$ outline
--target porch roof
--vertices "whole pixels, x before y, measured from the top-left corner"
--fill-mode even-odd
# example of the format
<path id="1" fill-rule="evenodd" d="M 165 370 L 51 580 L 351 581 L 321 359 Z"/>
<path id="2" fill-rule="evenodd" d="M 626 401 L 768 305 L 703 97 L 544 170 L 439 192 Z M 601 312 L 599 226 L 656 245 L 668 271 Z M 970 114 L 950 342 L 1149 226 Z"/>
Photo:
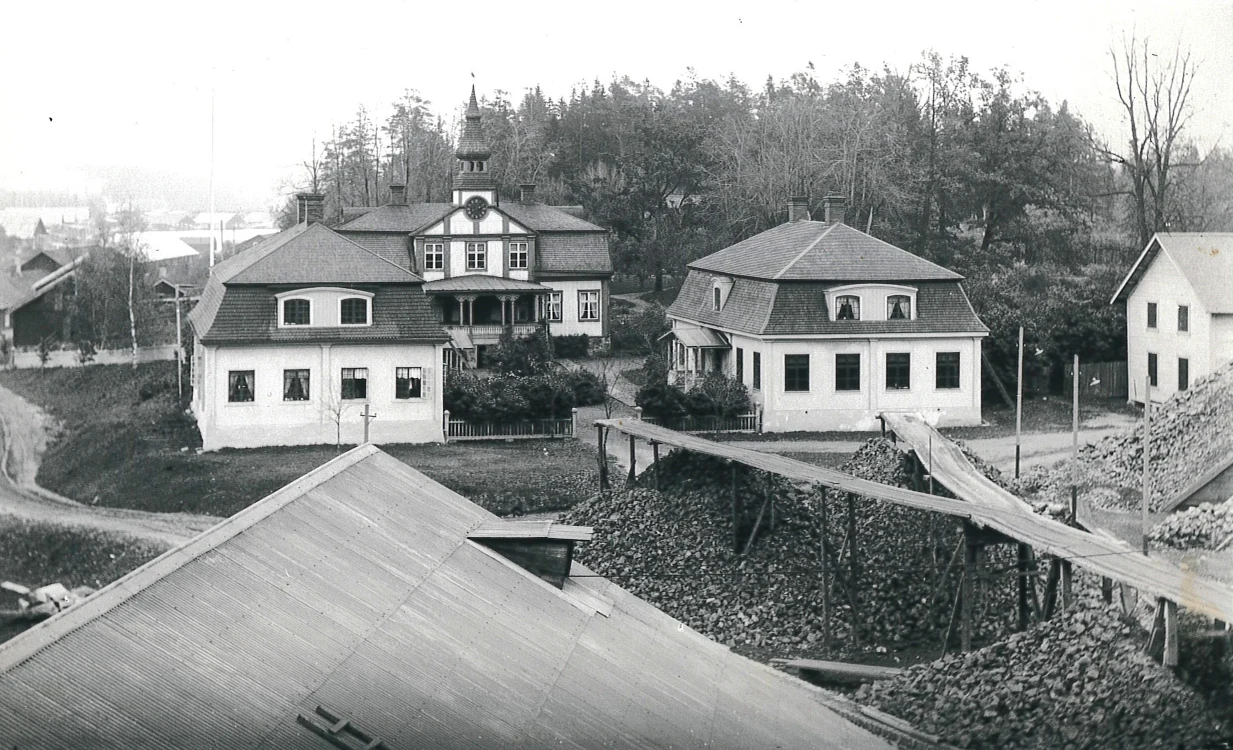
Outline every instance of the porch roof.
<path id="1" fill-rule="evenodd" d="M 730 344 L 717 332 L 710 329 L 689 327 L 677 327 L 660 337 L 674 336 L 683 344 L 688 347 L 713 348 L 729 348 Z"/>
<path id="2" fill-rule="evenodd" d="M 486 293 L 509 292 L 529 293 L 534 292 L 546 294 L 552 290 L 542 285 L 527 281 L 481 274 L 469 274 L 428 282 L 423 285 L 423 291 L 427 294 L 458 293 Z"/>
<path id="3" fill-rule="evenodd" d="M 476 348 L 467 331 L 461 327 L 447 327 L 446 331 L 450 338 L 450 342 L 454 348 L 461 350 L 466 350 Z"/>

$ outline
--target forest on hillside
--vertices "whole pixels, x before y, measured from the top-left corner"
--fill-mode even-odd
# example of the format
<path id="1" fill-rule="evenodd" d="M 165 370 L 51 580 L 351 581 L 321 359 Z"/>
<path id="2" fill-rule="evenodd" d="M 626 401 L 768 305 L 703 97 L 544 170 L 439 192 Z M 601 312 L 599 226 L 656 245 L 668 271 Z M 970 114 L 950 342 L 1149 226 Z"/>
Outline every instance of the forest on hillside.
<path id="1" fill-rule="evenodd" d="M 812 67 L 755 91 L 738 79 L 710 80 L 688 74 L 667 91 L 625 78 L 595 82 L 556 100 L 531 87 L 516 100 L 503 91 L 481 99 L 484 130 L 494 150 L 492 166 L 504 200 L 518 200 L 519 184 L 534 183 L 539 202 L 582 206 L 591 220 L 613 230 L 613 257 L 618 273 L 661 286 L 680 279 L 687 263 L 786 220 L 788 196 L 808 196 L 816 213 L 827 194 L 847 198 L 846 223 L 968 276 L 968 294 L 993 333 L 986 347 L 1004 374 L 1017 325 L 1025 325 L 1032 350 L 1042 352 L 1026 365 L 1031 373 L 1055 372 L 1075 352 L 1090 361 L 1125 359 L 1124 313 L 1108 300 L 1129 265 L 1156 231 L 1212 231 L 1233 229 L 1233 152 L 1226 148 L 1200 149 L 1190 134 L 1194 106 L 1188 95 L 1198 66 L 1184 49 L 1155 50 L 1146 39 L 1123 38 L 1109 48 L 1110 98 L 1120 103 L 1125 124 L 1116 142 L 1104 142 L 1067 102 L 1051 102 L 1005 68 L 975 72 L 965 59 L 926 53 L 906 72 L 853 66 L 836 80 L 820 81 Z M 407 90 L 383 120 L 361 107 L 306 159 L 299 188 L 325 193 L 329 218 L 340 219 L 344 208 L 384 203 L 390 184 L 406 183 L 409 200 L 447 201 L 454 168 L 454 131 L 414 90 Z"/>

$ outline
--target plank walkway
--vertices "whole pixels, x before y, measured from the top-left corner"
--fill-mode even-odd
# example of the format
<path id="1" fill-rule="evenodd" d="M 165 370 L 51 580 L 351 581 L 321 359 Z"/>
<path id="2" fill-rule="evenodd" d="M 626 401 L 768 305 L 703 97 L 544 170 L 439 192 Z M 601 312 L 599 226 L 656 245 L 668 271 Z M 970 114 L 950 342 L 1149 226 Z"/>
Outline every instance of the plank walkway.
<path id="1" fill-rule="evenodd" d="M 983 476 L 952 443 L 918 417 L 901 415 L 885 415 L 887 426 L 914 449 L 932 476 L 960 499 L 944 498 L 853 477 L 838 471 L 742 447 L 739 443 L 720 443 L 680 433 L 634 419 L 597 420 L 596 424 L 648 441 L 732 460 L 798 482 L 821 486 L 966 519 L 978 527 L 990 528 L 1025 544 L 1150 595 L 1172 601 L 1191 610 L 1227 622 L 1233 621 L 1233 587 L 1202 577 L 1162 559 L 1147 557 L 1121 542 L 1067 526 L 1034 513 L 1022 501 Z"/>

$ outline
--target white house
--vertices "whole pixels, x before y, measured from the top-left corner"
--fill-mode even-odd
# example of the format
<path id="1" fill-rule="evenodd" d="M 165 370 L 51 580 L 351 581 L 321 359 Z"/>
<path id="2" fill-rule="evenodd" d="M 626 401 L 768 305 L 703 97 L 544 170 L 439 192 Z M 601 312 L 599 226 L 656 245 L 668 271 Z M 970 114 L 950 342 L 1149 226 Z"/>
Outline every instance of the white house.
<path id="1" fill-rule="evenodd" d="M 762 412 L 765 432 L 875 429 L 879 412 L 919 412 L 943 426 L 976 425 L 981 421 L 981 339 L 989 333 L 974 312 L 960 284 L 961 276 L 842 223 L 843 199 L 826 199 L 827 222 L 810 221 L 805 199 L 791 199 L 788 222 L 694 262 L 675 302 L 670 307 L 673 382 L 688 386 L 709 372 L 718 371 L 745 383 Z"/>
<path id="2" fill-rule="evenodd" d="M 323 209 L 321 195 L 301 195 L 301 223 L 214 267 L 198 304 L 189 316 L 194 330 L 193 405 L 205 449 L 327 443 L 361 441 L 365 409 L 377 417 L 370 424 L 370 440 L 388 443 L 418 443 L 442 440 L 442 360 L 447 337 L 434 316 L 420 276 L 318 223 Z"/>
<path id="3" fill-rule="evenodd" d="M 483 132 L 479 107 L 473 89 L 459 146 L 451 201 L 447 203 L 407 203 L 404 185 L 391 185 L 389 204 L 365 210 L 336 228 L 339 233 L 424 278 L 424 292 L 431 298 L 434 312 L 449 334 L 460 364 L 475 365 L 510 324 L 515 335 L 527 335 L 546 323 L 552 336 L 584 334 L 594 340 L 609 336 L 608 306 L 611 266 L 608 231 L 579 218 L 580 207 L 546 205 L 535 201 L 533 185 L 523 185 L 519 202 L 501 202 L 492 170 L 491 151 Z"/>
<path id="4" fill-rule="evenodd" d="M 1233 233 L 1157 233 L 1149 243 L 1115 293 L 1110 304 L 1126 303 L 1129 392 L 1129 401 L 1143 403 L 1147 377 L 1152 379 L 1152 401 L 1163 401 L 1233 359 Z"/>

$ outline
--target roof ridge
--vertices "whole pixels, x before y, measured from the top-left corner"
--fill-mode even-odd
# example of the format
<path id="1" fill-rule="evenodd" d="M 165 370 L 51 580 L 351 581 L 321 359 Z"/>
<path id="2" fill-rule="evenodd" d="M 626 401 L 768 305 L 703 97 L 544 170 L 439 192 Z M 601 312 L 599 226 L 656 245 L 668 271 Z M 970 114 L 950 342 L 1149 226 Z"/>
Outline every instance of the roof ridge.
<path id="1" fill-rule="evenodd" d="M 211 273 L 211 277 L 217 277 L 221 283 L 225 283 L 267 257 L 280 247 L 307 231 L 309 225 L 299 224 L 268 237 L 270 243 L 263 240 L 259 242 L 244 253 L 233 256 L 216 265 Z M 238 259 L 245 259 L 242 264 Z"/>
<path id="2" fill-rule="evenodd" d="M 778 280 L 800 260 L 803 256 L 809 252 L 838 225 L 832 223 L 826 230 L 819 235 L 803 250 L 794 258 L 790 261 L 777 273 L 771 279 Z M 812 223 L 821 223 L 819 222 L 809 222 Z"/>
<path id="3" fill-rule="evenodd" d="M 328 461 L 234 515 L 130 572 L 69 609 L 0 645 L 0 674 L 24 662 L 52 643 L 112 610 L 143 590 L 201 556 L 215 549 L 296 500 L 307 495 L 309 490 L 322 484 L 362 461 L 382 451 L 371 443 L 365 443 Z"/>
<path id="4" fill-rule="evenodd" d="M 423 281 L 423 278 L 414 272 L 397 264 L 385 257 L 345 236 L 341 233 L 327 227 L 323 228 L 365 252 L 393 267 L 399 269 L 412 277 L 416 280 Z"/>

